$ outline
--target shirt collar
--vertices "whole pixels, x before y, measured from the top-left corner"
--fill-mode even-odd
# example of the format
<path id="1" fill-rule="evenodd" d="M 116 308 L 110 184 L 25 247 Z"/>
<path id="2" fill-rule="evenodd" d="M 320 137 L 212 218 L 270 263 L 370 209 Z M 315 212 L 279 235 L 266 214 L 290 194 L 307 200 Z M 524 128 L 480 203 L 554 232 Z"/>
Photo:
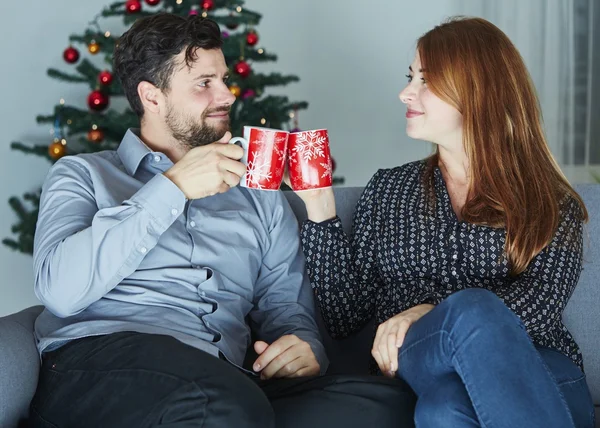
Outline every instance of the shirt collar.
<path id="1" fill-rule="evenodd" d="M 141 162 L 146 156 L 152 152 L 139 137 L 140 129 L 129 128 L 117 149 L 117 153 L 130 176 L 134 176 Z"/>

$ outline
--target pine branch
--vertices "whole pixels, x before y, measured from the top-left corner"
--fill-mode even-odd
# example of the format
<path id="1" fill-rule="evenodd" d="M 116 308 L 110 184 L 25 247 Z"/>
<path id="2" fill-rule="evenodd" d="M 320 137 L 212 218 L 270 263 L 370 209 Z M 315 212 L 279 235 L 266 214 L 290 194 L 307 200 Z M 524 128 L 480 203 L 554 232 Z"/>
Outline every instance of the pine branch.
<path id="1" fill-rule="evenodd" d="M 49 77 L 63 81 L 77 83 L 82 83 L 89 82 L 88 78 L 65 73 L 61 71 L 56 69 L 51 68 L 46 71 Z"/>
<path id="2" fill-rule="evenodd" d="M 112 53 L 117 42 L 118 38 L 113 36 L 106 37 L 106 33 L 100 33 L 100 32 L 87 29 L 84 35 L 71 35 L 68 39 L 72 42 L 77 42 L 82 44 L 89 45 L 93 41 L 97 43 L 100 47 L 100 52 L 108 52 Z"/>
<path id="3" fill-rule="evenodd" d="M 15 150 L 20 151 L 26 154 L 32 154 L 43 157 L 48 158 L 46 159 L 51 160 L 48 151 L 48 146 L 44 146 L 38 145 L 31 147 L 32 146 L 27 146 L 19 142 L 11 142 L 11 149 Z"/>
<path id="4" fill-rule="evenodd" d="M 36 193 L 26 193 L 23 198 L 31 208 L 27 208 L 16 196 L 9 199 L 9 204 L 18 217 L 19 221 L 11 227 L 12 234 L 18 234 L 18 240 L 7 238 L 3 240 L 3 244 L 14 250 L 29 254 L 33 253 L 33 246 L 36 224 L 39 211 L 39 202 L 40 190 Z"/>

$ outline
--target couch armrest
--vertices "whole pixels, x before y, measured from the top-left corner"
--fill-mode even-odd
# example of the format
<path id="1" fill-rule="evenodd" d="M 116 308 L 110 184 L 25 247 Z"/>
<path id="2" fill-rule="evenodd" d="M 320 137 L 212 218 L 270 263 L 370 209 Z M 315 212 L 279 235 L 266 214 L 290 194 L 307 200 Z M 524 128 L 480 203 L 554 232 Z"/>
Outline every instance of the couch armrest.
<path id="1" fill-rule="evenodd" d="M 0 318 L 0 426 L 8 428 L 17 427 L 19 421 L 28 414 L 29 404 L 36 390 L 38 378 L 40 362 L 33 332 L 35 320 L 44 308 L 40 306 L 35 306 L 5 317 Z"/>

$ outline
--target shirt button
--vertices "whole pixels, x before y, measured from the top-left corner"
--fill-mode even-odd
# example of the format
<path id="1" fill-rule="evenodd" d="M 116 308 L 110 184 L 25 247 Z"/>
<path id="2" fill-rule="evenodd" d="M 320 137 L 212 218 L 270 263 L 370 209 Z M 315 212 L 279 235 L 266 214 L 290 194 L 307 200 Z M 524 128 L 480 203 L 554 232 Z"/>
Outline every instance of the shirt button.
<path id="1" fill-rule="evenodd" d="M 146 247 L 142 247 L 138 250 L 143 254 L 145 254 L 147 252 L 147 248 Z"/>
<path id="2" fill-rule="evenodd" d="M 175 216 L 176 215 L 178 214 L 178 210 L 176 209 L 172 209 L 171 212 L 171 214 Z"/>
<path id="3" fill-rule="evenodd" d="M 154 157 L 154 161 L 156 162 L 160 162 L 161 158 L 160 156 L 156 155 Z"/>
<path id="4" fill-rule="evenodd" d="M 189 225 L 191 226 L 189 227 L 195 227 L 196 225 L 197 224 L 193 221 L 191 221 Z"/>

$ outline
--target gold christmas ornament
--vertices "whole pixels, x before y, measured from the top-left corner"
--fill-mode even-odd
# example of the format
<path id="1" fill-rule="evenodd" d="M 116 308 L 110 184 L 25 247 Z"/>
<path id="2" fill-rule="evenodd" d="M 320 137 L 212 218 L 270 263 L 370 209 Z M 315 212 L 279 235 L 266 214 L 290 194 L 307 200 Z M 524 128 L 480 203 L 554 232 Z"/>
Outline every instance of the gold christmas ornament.
<path id="1" fill-rule="evenodd" d="M 100 46 L 97 42 L 93 41 L 88 45 L 88 50 L 91 54 L 95 55 L 96 54 L 100 51 Z"/>
<path id="2" fill-rule="evenodd" d="M 49 154 L 52 159 L 56 160 L 62 157 L 66 154 L 66 142 L 64 139 L 62 140 L 55 139 L 53 143 L 50 144 L 48 150 Z"/>
<path id="3" fill-rule="evenodd" d="M 239 97 L 241 94 L 241 89 L 239 86 L 235 85 L 231 85 L 229 88 L 230 91 L 234 96 Z"/>

